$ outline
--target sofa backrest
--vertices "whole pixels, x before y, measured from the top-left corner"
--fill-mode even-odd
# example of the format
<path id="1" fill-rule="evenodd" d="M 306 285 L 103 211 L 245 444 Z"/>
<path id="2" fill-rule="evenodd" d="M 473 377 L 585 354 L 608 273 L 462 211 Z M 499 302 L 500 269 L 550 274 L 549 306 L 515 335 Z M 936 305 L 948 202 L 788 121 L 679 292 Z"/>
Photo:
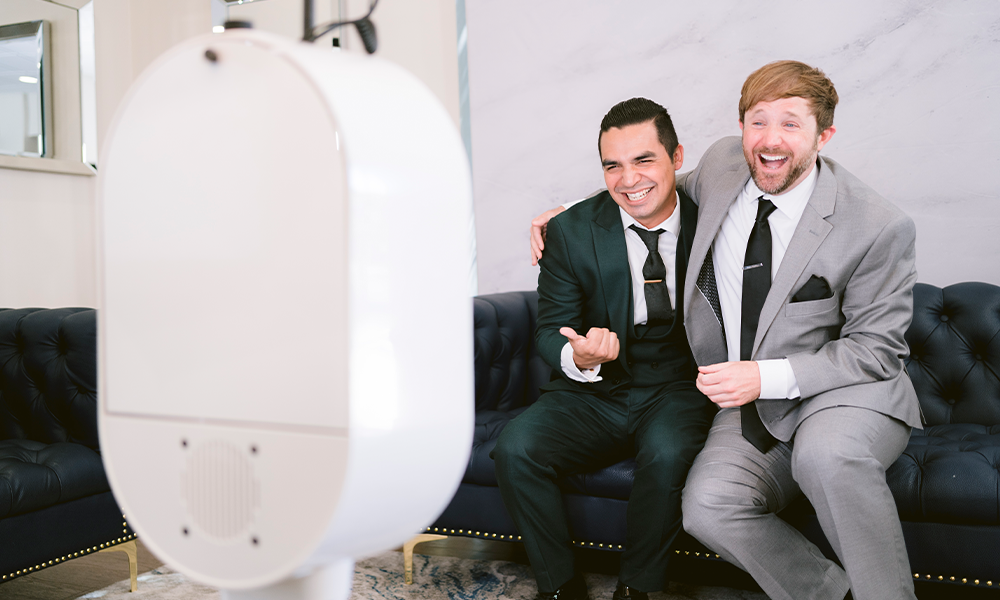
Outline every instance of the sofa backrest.
<path id="1" fill-rule="evenodd" d="M 1000 425 L 1000 287 L 987 283 L 967 282 L 940 288 L 919 282 L 914 289 L 914 317 L 905 336 L 911 351 L 905 363 L 916 390 L 928 425 L 963 423 L 986 425 Z M 539 395 L 538 387 L 549 380 L 552 371 L 538 354 L 533 340 L 537 310 L 537 292 L 526 291 L 485 295 L 474 298 L 475 339 L 476 410 L 508 410 L 533 403 Z"/>
<path id="2" fill-rule="evenodd" d="M 919 397 L 922 410 L 928 425 L 959 423 L 986 425 L 1000 425 L 1000 287 L 988 283 L 966 282 L 940 288 L 919 282 L 914 289 L 914 316 L 906 335 L 911 353 L 906 362 L 908 372 Z"/>
<path id="3" fill-rule="evenodd" d="M 535 346 L 534 335 L 537 311 L 537 291 L 518 291 L 479 296 L 474 299 L 474 326 L 476 411 L 489 410 L 507 411 L 533 403 L 539 396 L 539 387 L 550 380 L 551 369 L 539 355 Z"/>
<path id="4" fill-rule="evenodd" d="M 0 309 L 0 439 L 29 439 L 45 443 L 74 442 L 98 449 L 97 416 L 96 335 L 96 310 L 87 308 L 69 308 L 49 309 L 25 308 L 21 309 Z"/>

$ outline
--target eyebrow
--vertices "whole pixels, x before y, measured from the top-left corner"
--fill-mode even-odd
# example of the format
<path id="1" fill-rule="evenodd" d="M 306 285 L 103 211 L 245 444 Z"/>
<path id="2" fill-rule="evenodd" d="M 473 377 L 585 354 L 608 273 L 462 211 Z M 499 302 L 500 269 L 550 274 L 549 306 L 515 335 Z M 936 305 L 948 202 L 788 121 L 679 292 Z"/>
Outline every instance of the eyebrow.
<path id="1" fill-rule="evenodd" d="M 655 158 L 656 154 L 651 151 L 646 151 L 632 158 L 630 162 L 633 162 L 649 158 Z M 620 164 L 618 161 L 606 159 L 602 161 L 602 166 L 606 167 L 610 166 L 614 166 Z"/>

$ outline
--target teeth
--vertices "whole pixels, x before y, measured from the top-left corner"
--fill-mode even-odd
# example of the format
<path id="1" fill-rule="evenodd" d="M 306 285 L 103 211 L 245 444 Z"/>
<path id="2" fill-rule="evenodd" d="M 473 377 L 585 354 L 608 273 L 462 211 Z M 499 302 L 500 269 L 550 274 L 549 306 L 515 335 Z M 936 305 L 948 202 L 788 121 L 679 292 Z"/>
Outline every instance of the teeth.
<path id="1" fill-rule="evenodd" d="M 646 196 L 651 188 L 648 188 L 640 192 L 632 194 L 630 193 L 626 193 L 627 197 L 632 201 L 636 201 L 640 200 Z"/>
<path id="2" fill-rule="evenodd" d="M 775 161 L 784 159 L 787 157 L 779 155 L 774 155 L 760 154 L 760 157 L 765 160 L 771 161 Z"/>

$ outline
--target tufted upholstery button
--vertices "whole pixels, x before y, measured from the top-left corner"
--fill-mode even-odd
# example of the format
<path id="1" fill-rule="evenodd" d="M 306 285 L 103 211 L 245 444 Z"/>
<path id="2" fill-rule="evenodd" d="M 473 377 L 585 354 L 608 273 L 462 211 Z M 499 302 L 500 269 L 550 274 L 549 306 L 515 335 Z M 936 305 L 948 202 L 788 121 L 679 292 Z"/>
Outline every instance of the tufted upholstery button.
<path id="1" fill-rule="evenodd" d="M 976 354 L 975 357 L 976 360 L 982 360 L 982 355 L 980 354 Z"/>
<path id="2" fill-rule="evenodd" d="M 476 410 L 494 410 L 507 411 L 531 404 L 538 398 L 540 386 L 549 381 L 552 371 L 539 354 L 533 340 L 537 313 L 537 292 L 510 292 L 474 298 Z"/>
<path id="3" fill-rule="evenodd" d="M 957 401 L 953 398 L 950 398 L 945 401 L 950 405 L 954 405 L 956 402 Z"/>
<path id="4" fill-rule="evenodd" d="M 947 315 L 942 314 L 939 319 L 943 322 L 947 322 L 949 319 Z"/>

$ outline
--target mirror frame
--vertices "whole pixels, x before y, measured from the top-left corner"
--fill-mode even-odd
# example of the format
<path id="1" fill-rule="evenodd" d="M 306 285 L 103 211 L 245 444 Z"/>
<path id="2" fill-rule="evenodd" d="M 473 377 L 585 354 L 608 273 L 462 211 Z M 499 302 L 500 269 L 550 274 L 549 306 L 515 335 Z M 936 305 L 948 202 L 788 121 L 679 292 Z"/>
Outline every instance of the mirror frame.
<path id="1" fill-rule="evenodd" d="M 96 120 L 96 54 L 94 28 L 94 13 L 93 0 L 39 0 L 47 3 L 76 11 L 77 27 L 75 33 L 79 59 L 76 72 L 80 90 L 77 115 L 81 143 L 77 159 L 53 158 L 51 150 L 54 137 L 51 132 L 55 125 L 50 117 L 45 130 L 46 153 L 41 157 L 31 157 L 0 155 L 0 168 L 5 168 L 92 176 L 96 174 L 97 157 Z M 45 103 L 46 110 L 51 112 L 53 79 L 50 75 L 45 81 L 47 85 L 43 86 L 43 94 L 50 100 Z M 51 64 L 42 67 L 51 74 Z M 47 47 L 51 49 L 52 39 L 50 35 Z M 50 57 L 52 52 L 47 52 L 45 57 Z"/>

